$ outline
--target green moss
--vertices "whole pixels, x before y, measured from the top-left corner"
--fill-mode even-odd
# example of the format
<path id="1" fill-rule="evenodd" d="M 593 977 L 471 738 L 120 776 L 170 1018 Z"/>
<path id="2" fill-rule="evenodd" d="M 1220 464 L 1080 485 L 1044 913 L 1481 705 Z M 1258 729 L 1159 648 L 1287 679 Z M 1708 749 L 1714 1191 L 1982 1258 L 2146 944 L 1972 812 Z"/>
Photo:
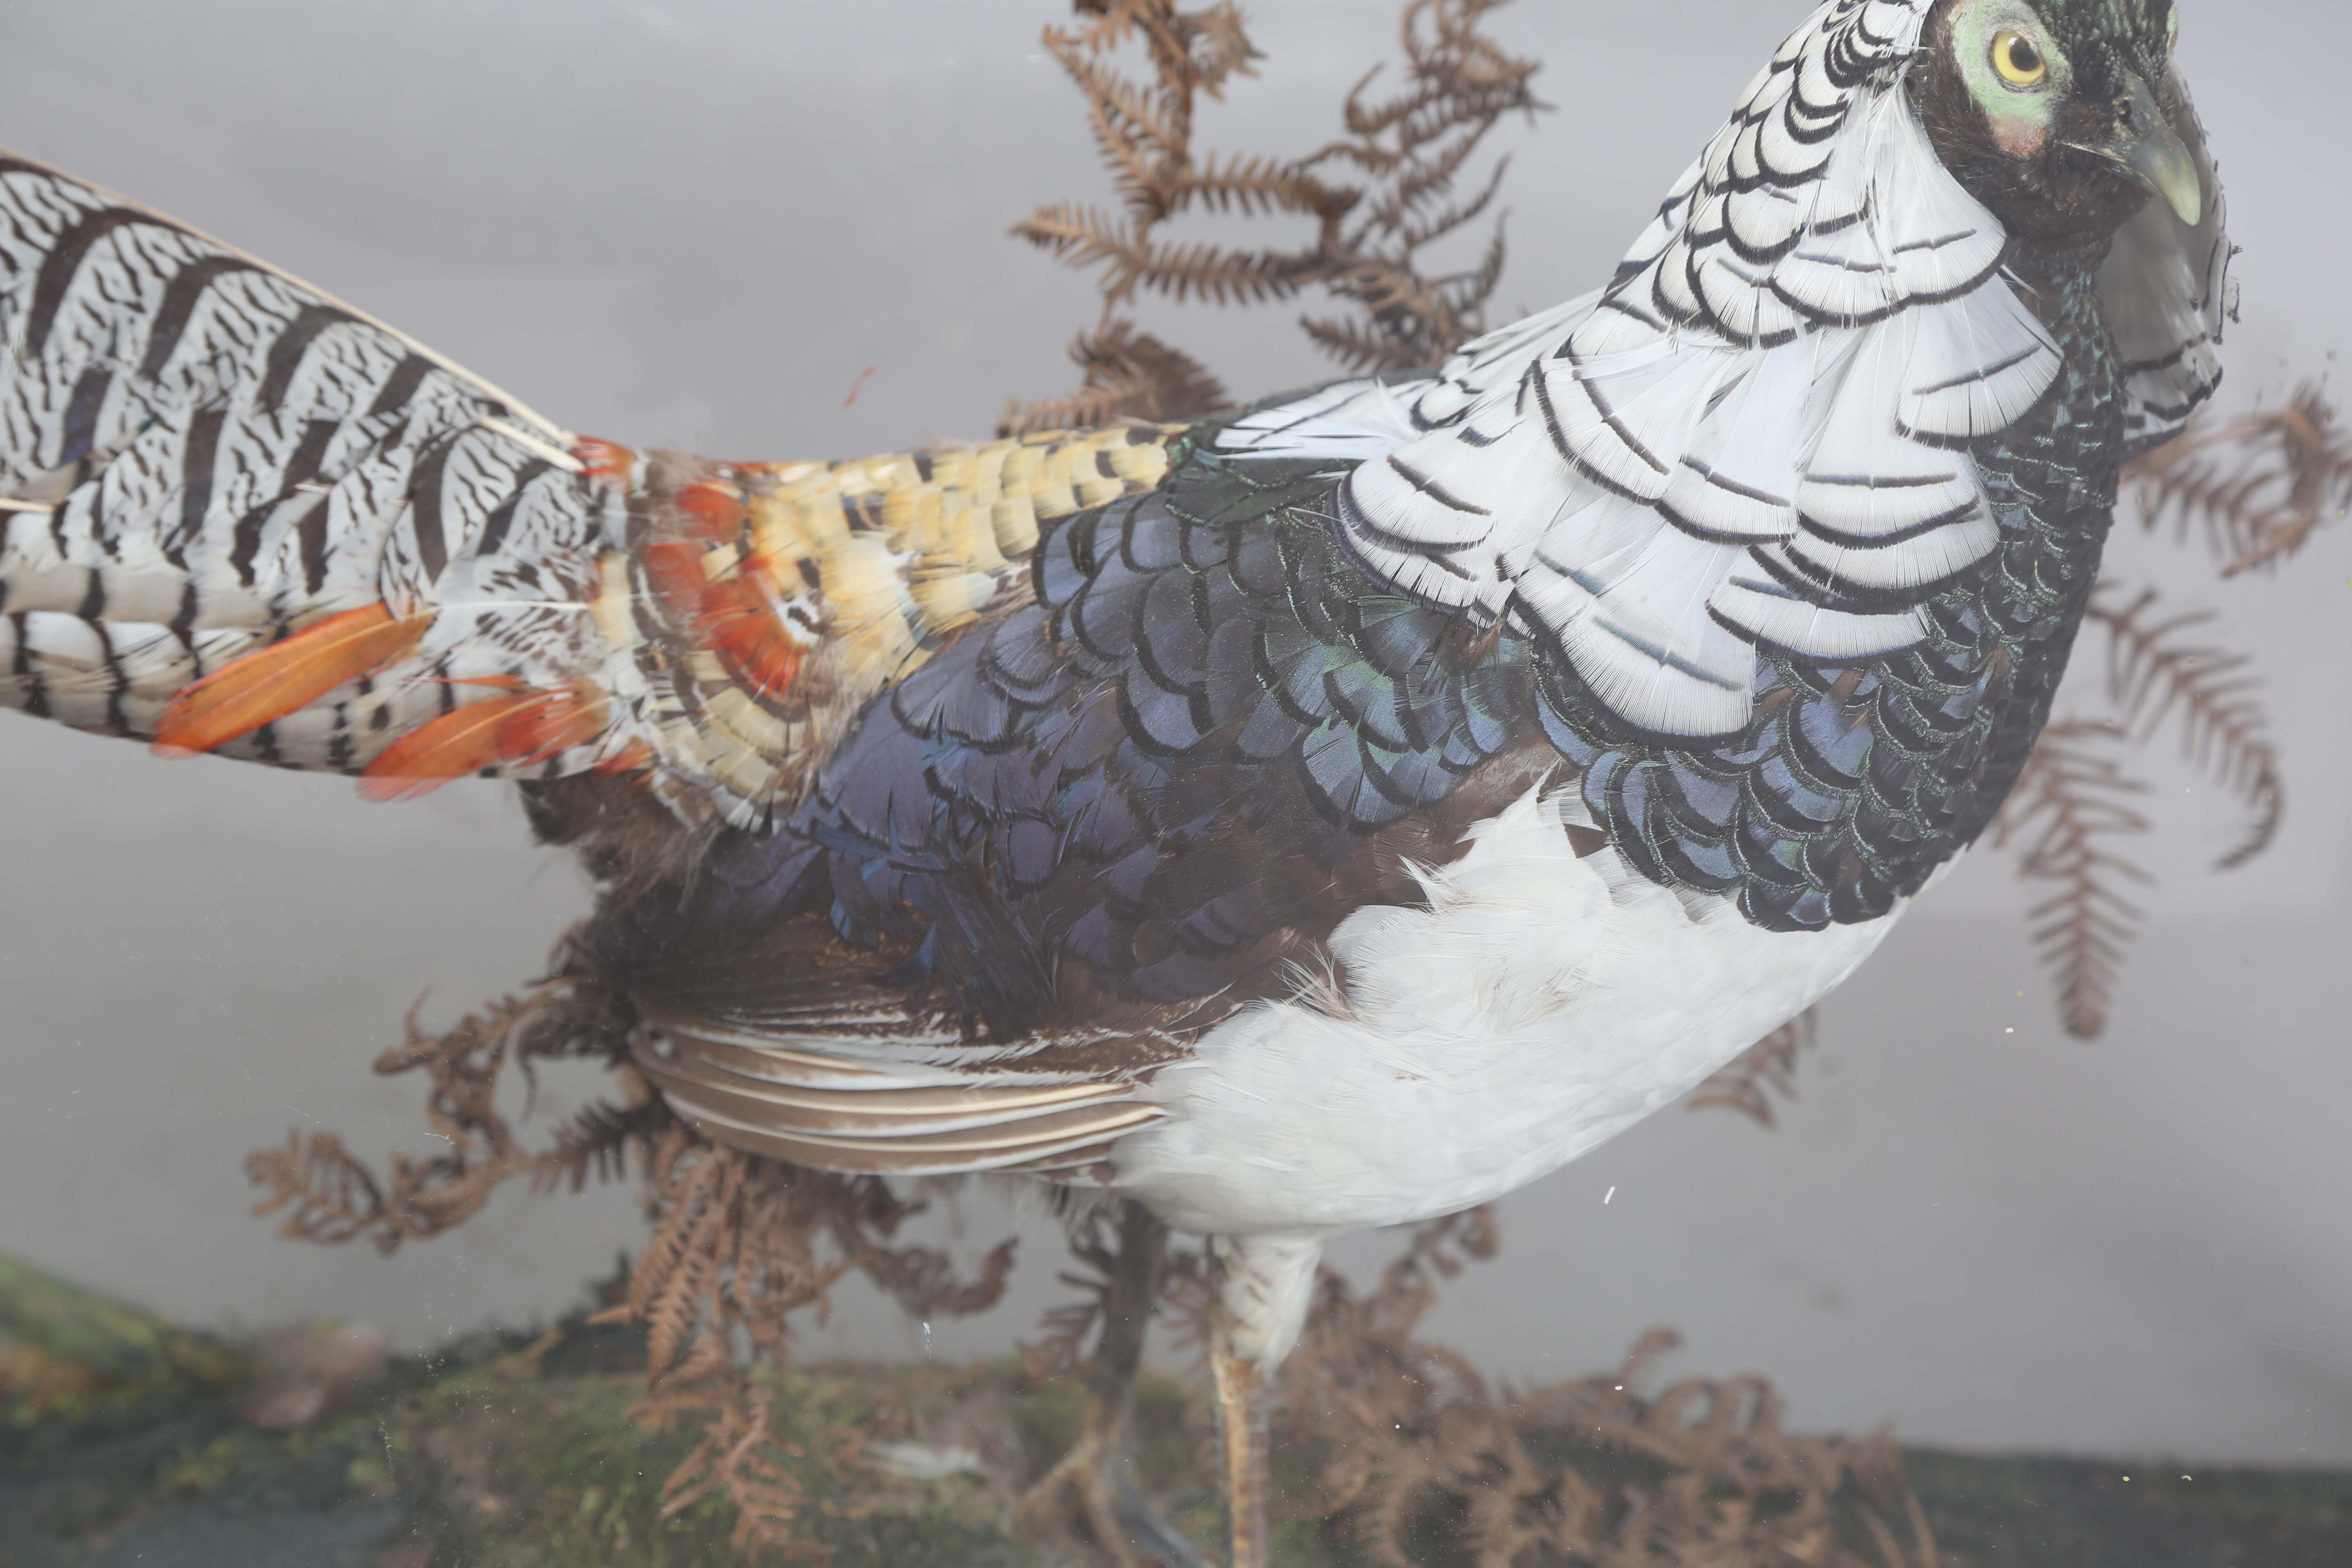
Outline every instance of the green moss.
<path id="1" fill-rule="evenodd" d="M 642 1386 L 628 1376 L 559 1377 L 530 1382 L 477 1373 L 451 1377 L 415 1399 L 404 1416 L 416 1441 L 419 1512 L 426 1532 L 437 1539 L 432 1568 L 533 1568 L 595 1564 L 602 1568 L 732 1568 L 742 1560 L 730 1545 L 736 1513 L 723 1497 L 707 1498 L 669 1521 L 661 1518 L 664 1482 L 695 1446 L 693 1430 L 650 1434 L 629 1416 Z M 923 1486 L 877 1485 L 858 1457 L 879 1392 L 904 1405 L 936 1405 L 993 1377 L 992 1373 L 885 1377 L 771 1371 L 761 1374 L 774 1401 L 772 1426 L 807 1502 L 801 1517 L 807 1540 L 829 1547 L 836 1568 L 1024 1568 L 1043 1561 L 1034 1550 L 1005 1539 L 998 1525 L 999 1505 L 978 1481 L 957 1478 Z"/>
<path id="2" fill-rule="evenodd" d="M 190 1382 L 218 1388 L 235 1383 L 245 1372 L 245 1356 L 236 1348 L 214 1337 L 183 1330 L 148 1313 L 81 1289 L 10 1258 L 0 1256 L 0 1334 L 65 1363 L 84 1369 L 111 1389 L 143 1391 Z"/>
<path id="3" fill-rule="evenodd" d="M 1905 1465 L 1948 1558 L 1979 1568 L 2033 1568 L 2062 1563 L 2070 1568 L 2337 1568 L 2352 1560 L 2352 1475 L 2322 1471 L 2261 1471 L 2145 1461 L 2107 1461 L 1965 1455 L 1910 1449 Z"/>
<path id="4" fill-rule="evenodd" d="M 435 1568 L 480 1563 L 524 1568 L 592 1563 L 626 1568 L 723 1562 L 732 1514 L 708 1501 L 673 1521 L 661 1520 L 662 1483 L 693 1447 L 691 1434 L 649 1434 L 627 1415 L 642 1389 L 636 1380 L 609 1375 L 527 1384 L 478 1372 L 454 1376 L 425 1391 L 398 1415 L 412 1446 L 399 1470 L 427 1535 L 436 1539 Z"/>
<path id="5" fill-rule="evenodd" d="M 266 1558 L 319 1568 L 367 1568 L 386 1536 L 424 1545 L 433 1568 L 739 1568 L 732 1504 L 715 1495 L 664 1521 L 663 1485 L 697 1441 L 693 1428 L 650 1433 L 636 1422 L 643 1347 L 625 1336 L 576 1328 L 553 1348 L 488 1337 L 429 1362 L 397 1364 L 361 1407 L 296 1433 L 262 1431 L 241 1419 L 231 1384 L 185 1363 L 101 1397 L 50 1405 L 0 1431 L 0 1534 L 10 1568 L 74 1568 L 133 1560 L 187 1568 L 237 1568 Z M 1048 1568 L 1073 1561 L 1069 1552 L 1006 1536 L 1012 1500 L 1064 1453 L 1079 1428 L 1085 1392 L 1075 1377 L 1034 1385 L 1011 1361 L 968 1368 L 856 1365 L 762 1373 L 782 1462 L 806 1499 L 797 1526 L 841 1568 Z M 2352 1477 L 1910 1452 L 1906 1463 L 1948 1562 L 1974 1568 L 2335 1568 L 2352 1560 Z M 1148 1375 L 1138 1388 L 1132 1456 L 1134 1479 L 1170 1522 L 1206 1547 L 1221 1533 L 1205 1404 L 1187 1384 Z M 1328 1444 L 1287 1442 L 1274 1456 L 1277 1560 L 1286 1568 L 1367 1568 L 1340 1527 L 1318 1522 L 1332 1502 L 1318 1488 Z M 863 1460 L 866 1439 L 877 1430 L 986 1448 L 985 1474 L 919 1483 L 884 1478 Z M 1525 1435 L 1530 1451 L 1609 1489 L 1657 1488 L 1664 1468 L 1537 1430 Z M 96 1327 L 49 1313 L 46 1343 L 95 1343 L 118 1361 L 173 1334 L 102 1302 Z M 1420 1568 L 1469 1568 L 1459 1507 L 1433 1495 L 1409 1542 Z"/>

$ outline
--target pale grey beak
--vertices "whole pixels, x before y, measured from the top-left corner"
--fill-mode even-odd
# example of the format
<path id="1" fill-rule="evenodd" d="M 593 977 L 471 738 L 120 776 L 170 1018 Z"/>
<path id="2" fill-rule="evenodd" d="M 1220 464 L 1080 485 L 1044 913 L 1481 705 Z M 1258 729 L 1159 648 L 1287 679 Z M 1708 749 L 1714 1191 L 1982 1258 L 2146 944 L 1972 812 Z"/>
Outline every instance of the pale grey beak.
<path id="1" fill-rule="evenodd" d="M 2201 175 L 2189 148 L 2169 121 L 2147 81 L 2137 73 L 2126 75 L 2126 92 L 2115 139 L 2101 144 L 2069 142 L 2070 146 L 2117 163 L 2148 190 L 2164 199 L 2184 225 L 2195 228 L 2203 218 L 2205 201 Z"/>

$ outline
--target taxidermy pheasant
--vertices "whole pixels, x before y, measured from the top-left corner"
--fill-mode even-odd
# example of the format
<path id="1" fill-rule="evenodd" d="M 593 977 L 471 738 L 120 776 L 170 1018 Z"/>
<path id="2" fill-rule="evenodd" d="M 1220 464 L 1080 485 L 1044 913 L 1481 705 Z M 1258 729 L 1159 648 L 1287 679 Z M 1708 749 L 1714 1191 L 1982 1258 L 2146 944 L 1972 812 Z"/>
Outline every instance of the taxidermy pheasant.
<path id="1" fill-rule="evenodd" d="M 1995 815 L 2043 725 L 2094 582 L 2125 457 L 2166 439 L 2216 386 L 2229 255 L 2220 188 L 2178 71 L 2172 0 L 1834 0 L 1787 41 L 1602 289 L 1474 344 L 1431 375 L 1344 383 L 1185 426 L 1137 425 L 840 463 L 727 464 L 581 439 L 355 310 L 164 218 L 22 159 L 0 160 L 0 692 L 18 709 L 155 746 L 352 774 L 379 800 L 473 774 L 520 779 L 542 837 L 583 848 L 604 889 L 571 961 L 633 1011 L 635 1068 L 711 1139 L 808 1168 L 886 1174 L 1011 1173 L 1132 1200 L 1165 1225 L 1213 1237 L 1223 1277 L 1212 1354 L 1223 1424 L 1234 1563 L 1265 1564 L 1265 1389 L 1299 1331 L 1322 1238 L 1465 1209 L 1547 1173 L 1659 1110 L 1842 982 Z"/>

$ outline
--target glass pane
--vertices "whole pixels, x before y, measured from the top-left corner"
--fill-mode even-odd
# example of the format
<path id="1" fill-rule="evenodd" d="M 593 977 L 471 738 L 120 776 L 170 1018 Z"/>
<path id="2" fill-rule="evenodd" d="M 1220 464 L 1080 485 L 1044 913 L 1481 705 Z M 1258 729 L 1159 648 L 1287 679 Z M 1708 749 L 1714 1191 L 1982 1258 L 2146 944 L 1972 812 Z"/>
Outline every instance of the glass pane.
<path id="1" fill-rule="evenodd" d="M 0 1564 L 932 1563 L 2145 1565 L 2352 1562 L 2352 1410 L 2342 1349 L 2347 712 L 2340 695 L 2352 460 L 2327 378 L 2351 332 L 2328 110 L 2352 26 L 2340 5 L 1756 4 L 1093 0 L 336 5 L 89 0 L 10 15 L 0 176 L 0 702 L 50 723 L 9 722 L 0 1212 Z"/>

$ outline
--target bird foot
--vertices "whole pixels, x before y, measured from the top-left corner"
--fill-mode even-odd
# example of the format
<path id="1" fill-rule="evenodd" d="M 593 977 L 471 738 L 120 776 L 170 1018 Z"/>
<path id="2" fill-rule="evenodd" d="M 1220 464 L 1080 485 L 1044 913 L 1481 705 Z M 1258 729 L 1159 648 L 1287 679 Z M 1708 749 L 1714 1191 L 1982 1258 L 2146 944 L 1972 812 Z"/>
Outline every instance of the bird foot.
<path id="1" fill-rule="evenodd" d="M 1129 1479 L 1122 1444 L 1100 1433 L 1083 1434 L 1069 1452 L 1024 1494 L 1013 1508 L 1016 1523 L 1032 1531 L 1081 1540 L 1105 1555 L 1118 1568 L 1213 1568 L 1183 1535 L 1160 1517 Z"/>

